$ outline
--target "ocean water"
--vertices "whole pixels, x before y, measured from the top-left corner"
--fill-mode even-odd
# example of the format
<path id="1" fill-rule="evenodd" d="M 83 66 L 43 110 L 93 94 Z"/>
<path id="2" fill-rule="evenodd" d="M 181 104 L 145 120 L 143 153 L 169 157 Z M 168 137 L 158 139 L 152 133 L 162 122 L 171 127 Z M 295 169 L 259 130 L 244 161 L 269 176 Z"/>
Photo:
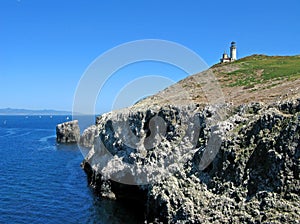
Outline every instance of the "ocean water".
<path id="1" fill-rule="evenodd" d="M 67 121 L 67 116 L 0 116 L 0 210 L 0 223 L 86 223 L 141 223 L 141 218 L 134 209 L 128 203 L 124 202 L 113 201 L 96 197 L 88 185 L 85 173 L 80 166 L 83 157 L 76 145 L 60 145 L 56 144 L 55 128 L 56 124 Z"/>

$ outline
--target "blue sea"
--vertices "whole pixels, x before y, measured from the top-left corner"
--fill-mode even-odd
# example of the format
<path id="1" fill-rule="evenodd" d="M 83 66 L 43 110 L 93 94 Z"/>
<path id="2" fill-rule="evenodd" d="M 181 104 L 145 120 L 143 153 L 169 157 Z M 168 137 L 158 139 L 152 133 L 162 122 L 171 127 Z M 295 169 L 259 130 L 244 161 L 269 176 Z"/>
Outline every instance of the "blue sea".
<path id="1" fill-rule="evenodd" d="M 56 124 L 67 121 L 67 116 L 0 116 L 0 154 L 1 158 L 0 169 L 0 223 L 28 223 L 32 224 L 37 223 L 108 223 L 140 223 L 141 219 L 133 208 L 124 202 L 114 201 L 99 198 L 94 195 L 92 189 L 88 186 L 86 175 L 79 165 L 84 158 L 76 145 L 58 145 L 56 142 L 55 130 Z"/>

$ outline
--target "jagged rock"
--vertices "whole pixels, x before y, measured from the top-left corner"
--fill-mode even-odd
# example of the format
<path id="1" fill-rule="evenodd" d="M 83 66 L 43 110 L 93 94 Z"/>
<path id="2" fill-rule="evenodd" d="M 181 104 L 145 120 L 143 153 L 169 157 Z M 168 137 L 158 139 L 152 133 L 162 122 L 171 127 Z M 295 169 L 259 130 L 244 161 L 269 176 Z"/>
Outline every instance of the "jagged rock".
<path id="1" fill-rule="evenodd" d="M 95 139 L 96 138 L 94 137 L 99 135 L 98 130 L 99 129 L 95 126 L 97 125 L 93 125 L 86 129 L 85 129 L 83 133 L 80 137 L 79 143 L 82 147 L 89 148 L 93 147 Z"/>
<path id="2" fill-rule="evenodd" d="M 58 143 L 77 143 L 79 139 L 80 135 L 80 129 L 78 124 L 78 120 L 73 120 L 75 121 L 71 121 L 59 124 L 56 127 L 56 138 Z"/>
<path id="3" fill-rule="evenodd" d="M 300 99 L 270 105 L 257 103 L 253 104 L 245 104 L 237 107 L 232 105 L 220 105 L 215 107 L 183 106 L 169 106 L 148 108 L 142 106 L 128 110 L 122 110 L 105 114 L 97 119 L 96 125 L 87 130 L 82 138 L 82 143 L 90 149 L 83 163 L 83 167 L 87 173 L 90 183 L 100 195 L 116 198 L 126 198 L 137 201 L 144 206 L 145 222 L 186 223 L 299 223 L 300 215 Z M 213 147 L 209 146 L 212 138 L 220 146 L 217 152 L 213 152 Z M 222 116 L 214 116 L 219 114 L 223 108 Z M 208 163 L 204 166 L 200 165 L 204 162 Z"/>

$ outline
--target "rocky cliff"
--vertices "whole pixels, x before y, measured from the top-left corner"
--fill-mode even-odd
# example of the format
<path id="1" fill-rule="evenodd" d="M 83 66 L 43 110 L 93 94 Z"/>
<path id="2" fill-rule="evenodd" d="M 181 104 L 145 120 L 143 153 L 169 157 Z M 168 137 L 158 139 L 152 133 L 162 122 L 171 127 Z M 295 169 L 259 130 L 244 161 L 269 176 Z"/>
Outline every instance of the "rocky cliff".
<path id="1" fill-rule="evenodd" d="M 57 125 L 56 128 L 56 139 L 58 143 L 77 143 L 80 137 L 80 129 L 78 124 L 78 120 L 74 120 L 74 121 L 65 122 Z"/>
<path id="2" fill-rule="evenodd" d="M 88 176 L 89 183 L 99 195 L 118 200 L 124 199 L 134 201 L 143 208 L 146 222 L 185 223 L 299 223 L 300 217 L 300 100 L 296 93 L 288 100 L 259 100 L 259 102 L 228 102 L 221 104 L 210 105 L 192 95 L 199 91 L 195 89 L 189 94 L 193 100 L 184 103 L 176 101 L 172 104 L 153 100 L 155 96 L 129 108 L 104 114 L 98 118 L 95 125 L 85 130 L 80 139 L 80 144 L 86 156 L 82 165 Z M 186 79 L 183 84 L 195 83 L 197 76 Z M 238 66 L 238 62 L 223 68 L 222 73 L 231 66 Z M 160 93 L 165 95 L 171 94 L 170 89 Z M 250 91 L 247 86 L 243 91 Z"/>

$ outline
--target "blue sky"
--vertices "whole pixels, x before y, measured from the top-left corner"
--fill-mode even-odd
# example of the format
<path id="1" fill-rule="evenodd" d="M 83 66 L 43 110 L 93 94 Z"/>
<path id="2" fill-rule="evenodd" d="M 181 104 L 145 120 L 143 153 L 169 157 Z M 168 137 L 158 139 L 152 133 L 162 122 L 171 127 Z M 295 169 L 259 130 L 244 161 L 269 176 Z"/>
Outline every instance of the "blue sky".
<path id="1" fill-rule="evenodd" d="M 161 39 L 176 42 L 189 48 L 194 51 L 204 59 L 209 66 L 219 62 L 220 55 L 228 49 L 231 41 L 236 41 L 238 48 L 238 58 L 257 53 L 272 55 L 291 55 L 300 54 L 300 1 L 296 0 L 276 1 L 261 0 L 243 1 L 206 1 L 192 0 L 188 1 L 154 0 L 103 1 L 89 0 L 84 1 L 56 0 L 1 0 L 0 5 L 0 108 L 6 107 L 36 109 L 47 109 L 72 110 L 73 97 L 80 78 L 91 62 L 109 49 L 126 42 L 143 39 Z M 96 105 L 98 112 L 107 111 L 114 96 L 120 88 L 120 83 L 126 83 L 141 73 L 141 66 L 136 66 L 138 70 L 135 75 L 127 76 L 124 71 L 121 76 L 111 79 L 108 90 L 102 89 L 102 98 Z M 159 66 L 153 66 L 153 73 L 169 73 L 165 75 L 176 82 L 187 75 L 180 70 L 165 68 L 161 71 Z M 143 68 L 150 68 L 149 64 Z"/>

